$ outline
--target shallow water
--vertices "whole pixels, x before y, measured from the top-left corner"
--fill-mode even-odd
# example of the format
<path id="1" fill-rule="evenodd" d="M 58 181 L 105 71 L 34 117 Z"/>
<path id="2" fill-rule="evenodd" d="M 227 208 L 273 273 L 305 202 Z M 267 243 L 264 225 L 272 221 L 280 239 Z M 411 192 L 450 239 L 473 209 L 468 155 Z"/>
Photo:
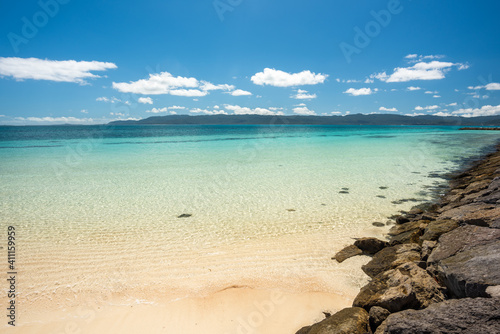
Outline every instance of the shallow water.
<path id="1" fill-rule="evenodd" d="M 352 258 L 340 265 L 330 259 L 333 254 L 357 236 L 383 236 L 388 227 L 373 227 L 372 222 L 386 222 L 388 216 L 432 199 L 434 189 L 446 182 L 440 176 L 455 169 L 468 158 L 476 157 L 497 142 L 499 134 L 492 132 L 459 131 L 453 127 L 363 126 L 260 126 L 121 126 L 0 127 L 0 223 L 4 231 L 9 224 L 15 226 L 18 234 L 19 297 L 29 306 L 56 308 L 77 303 L 82 296 L 101 295 L 148 301 L 159 298 L 171 300 L 188 296 L 203 296 L 233 285 L 272 289 L 277 287 L 293 292 L 320 291 L 352 296 L 367 279 L 358 268 L 367 258 Z M 192 216 L 178 219 L 184 213 Z"/>

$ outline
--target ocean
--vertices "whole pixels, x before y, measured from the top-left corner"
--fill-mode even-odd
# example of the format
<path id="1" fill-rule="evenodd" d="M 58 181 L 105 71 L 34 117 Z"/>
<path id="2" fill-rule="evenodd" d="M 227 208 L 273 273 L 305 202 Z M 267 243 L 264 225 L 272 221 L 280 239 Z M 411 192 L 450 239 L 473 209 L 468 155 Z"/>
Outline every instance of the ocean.
<path id="1" fill-rule="evenodd" d="M 5 234 L 0 243 L 5 249 L 7 226 L 15 226 L 19 276 L 18 297 L 27 309 L 57 309 L 79 304 L 85 298 L 102 297 L 104 301 L 125 303 L 130 300 L 148 303 L 207 295 L 234 286 L 268 289 L 278 288 L 293 292 L 318 291 L 353 297 L 368 278 L 358 269 L 365 257 L 352 258 L 341 264 L 331 260 L 336 251 L 352 243 L 352 237 L 373 236 L 383 238 L 390 226 L 373 226 L 374 221 L 385 224 L 390 216 L 416 205 L 433 201 L 445 188 L 447 175 L 469 161 L 492 149 L 500 135 L 493 131 L 459 131 L 457 127 L 420 126 L 285 126 L 243 125 L 239 126 L 191 125 L 119 126 L 86 126 L 0 127 L 0 225 Z"/>

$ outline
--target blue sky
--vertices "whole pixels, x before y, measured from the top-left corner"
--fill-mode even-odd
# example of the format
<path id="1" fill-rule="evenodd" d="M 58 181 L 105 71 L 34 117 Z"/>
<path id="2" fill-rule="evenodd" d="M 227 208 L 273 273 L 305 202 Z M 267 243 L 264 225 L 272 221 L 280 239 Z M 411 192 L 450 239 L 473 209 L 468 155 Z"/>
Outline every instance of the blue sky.
<path id="1" fill-rule="evenodd" d="M 107 1 L 41 0 L 20 2 L 3 1 L 0 17 L 0 124 L 102 123 L 117 119 L 137 119 L 153 116 L 175 114 L 229 114 L 340 115 L 359 113 L 431 114 L 472 116 L 500 114 L 500 26 L 498 1 L 366 0 L 311 1 L 217 0 Z"/>

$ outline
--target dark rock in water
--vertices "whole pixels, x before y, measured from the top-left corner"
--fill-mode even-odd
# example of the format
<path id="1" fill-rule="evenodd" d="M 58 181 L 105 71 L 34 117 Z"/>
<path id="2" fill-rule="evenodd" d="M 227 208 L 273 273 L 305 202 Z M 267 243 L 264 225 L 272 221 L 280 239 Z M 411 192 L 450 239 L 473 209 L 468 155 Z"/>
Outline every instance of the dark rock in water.
<path id="1" fill-rule="evenodd" d="M 369 313 L 369 320 L 370 326 L 373 332 L 377 327 L 379 327 L 382 322 L 386 320 L 389 315 L 392 314 L 386 309 L 378 306 L 374 306 L 370 308 Z"/>
<path id="2" fill-rule="evenodd" d="M 337 260 L 337 262 L 341 263 L 347 259 L 351 257 L 363 254 L 363 251 L 354 245 L 351 245 L 346 247 L 340 251 L 335 255 L 333 259 Z"/>
<path id="3" fill-rule="evenodd" d="M 410 221 L 407 217 L 403 216 L 398 216 L 396 219 L 396 223 L 398 224 L 402 224 L 406 223 Z"/>
<path id="4" fill-rule="evenodd" d="M 432 252 L 428 260 L 429 263 L 437 263 L 437 262 L 454 255 L 461 251 L 469 249 L 475 246 L 486 244 L 494 240 L 500 240 L 500 229 L 494 229 L 486 227 L 482 227 L 469 225 L 465 225 L 442 235 L 441 236 L 436 247 Z"/>
<path id="5" fill-rule="evenodd" d="M 384 190 L 387 189 L 389 188 L 386 186 L 381 186 L 378 188 Z"/>
<path id="6" fill-rule="evenodd" d="M 449 300 L 431 305 L 427 308 L 423 310 L 407 310 L 392 314 L 385 321 L 377 330 L 374 334 L 398 334 L 402 333 L 409 334 L 436 333 L 460 333 L 464 334 L 479 333 L 500 333 L 500 299 L 492 298 L 466 298 L 455 300 Z"/>
<path id="7" fill-rule="evenodd" d="M 354 245 L 363 251 L 363 253 L 368 254 L 374 254 L 378 252 L 384 248 L 388 246 L 388 242 L 380 240 L 376 238 L 362 238 L 355 241 Z M 385 226 L 382 224 L 381 222 L 382 226 Z"/>
<path id="8" fill-rule="evenodd" d="M 187 214 L 185 213 L 180 215 L 176 218 L 187 218 L 192 216 L 192 214 Z"/>
<path id="9" fill-rule="evenodd" d="M 384 199 L 387 197 L 383 195 L 376 195 L 376 197 Z"/>
<path id="10" fill-rule="evenodd" d="M 425 230 L 423 235 L 421 236 L 420 240 L 436 240 L 443 234 L 451 231 L 458 227 L 458 223 L 453 220 L 437 220 L 430 222 Z"/>
<path id="11" fill-rule="evenodd" d="M 416 215 L 424 213 L 424 212 L 421 208 L 415 207 L 413 207 L 409 212 L 409 214 Z"/>
<path id="12" fill-rule="evenodd" d="M 348 188 L 341 188 L 341 190 L 349 191 L 348 190 L 350 189 Z"/>
<path id="13" fill-rule="evenodd" d="M 489 243 L 472 247 L 466 250 L 462 251 L 451 257 L 441 260 L 437 266 L 434 272 L 437 276 L 446 286 L 454 296 L 461 298 L 466 297 L 487 297 L 491 296 L 485 290 L 491 286 L 500 286 L 500 240 L 495 240 Z"/>
<path id="14" fill-rule="evenodd" d="M 362 270 L 369 276 L 372 278 L 385 271 L 396 268 L 398 266 L 408 262 L 420 262 L 420 257 L 421 247 L 417 244 L 403 244 L 390 247 L 387 247 L 376 253 L 370 262 L 362 266 Z"/>
<path id="15" fill-rule="evenodd" d="M 285 209 L 290 212 L 294 212 L 297 210 L 293 209 Z"/>
<path id="16" fill-rule="evenodd" d="M 394 269 L 388 270 L 378 275 L 369 283 L 360 290 L 353 303 L 353 306 L 362 307 L 369 310 L 373 306 L 383 307 L 391 312 L 397 312 L 409 308 L 419 309 L 424 308 L 433 303 L 442 302 L 445 298 L 442 289 L 434 279 L 424 270 L 413 263 L 405 263 Z"/>
<path id="17" fill-rule="evenodd" d="M 349 192 L 344 190 L 340 191 L 339 192 L 339 193 L 344 194 L 349 194 Z"/>
<path id="18" fill-rule="evenodd" d="M 372 222 L 372 225 L 376 227 L 384 227 L 385 225 L 384 223 L 380 222 Z"/>
<path id="19" fill-rule="evenodd" d="M 303 334 L 345 334 L 349 333 L 356 334 L 361 334 L 370 333 L 369 320 L 368 312 L 362 308 L 356 307 L 352 307 L 343 309 L 340 311 L 318 323 L 312 325 L 308 332 L 303 332 Z"/>

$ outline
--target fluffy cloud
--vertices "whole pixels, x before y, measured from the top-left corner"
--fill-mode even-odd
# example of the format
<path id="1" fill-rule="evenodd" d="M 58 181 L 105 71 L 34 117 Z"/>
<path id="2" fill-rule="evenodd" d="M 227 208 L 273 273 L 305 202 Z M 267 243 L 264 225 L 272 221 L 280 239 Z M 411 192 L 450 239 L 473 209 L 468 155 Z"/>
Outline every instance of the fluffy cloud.
<path id="1" fill-rule="evenodd" d="M 300 115 L 316 115 L 316 112 L 307 108 L 308 107 L 304 104 L 301 104 L 293 108 L 293 113 Z"/>
<path id="2" fill-rule="evenodd" d="M 373 90 L 370 88 L 362 88 L 358 89 L 350 88 L 345 91 L 342 93 L 350 94 L 348 95 L 355 96 L 366 95 L 370 95 L 377 91 L 377 89 Z"/>
<path id="3" fill-rule="evenodd" d="M 439 92 L 437 91 L 426 91 L 423 93 L 428 94 L 436 94 Z"/>
<path id="4" fill-rule="evenodd" d="M 452 116 L 452 114 L 444 112 L 439 112 L 432 114 L 435 116 L 447 117 Z"/>
<path id="5" fill-rule="evenodd" d="M 114 97 L 109 98 L 105 97 L 100 97 L 96 98 L 96 101 L 104 102 L 109 103 L 123 103 L 127 105 L 128 105 L 132 104 L 128 101 L 123 101 L 113 96 Z"/>
<path id="6" fill-rule="evenodd" d="M 283 112 L 279 111 L 274 111 L 269 109 L 263 108 L 254 108 L 254 109 L 246 107 L 241 107 L 237 105 L 229 105 L 225 104 L 225 109 L 232 111 L 233 111 L 233 113 L 237 115 L 246 114 L 269 115 L 283 115 Z"/>
<path id="7" fill-rule="evenodd" d="M 315 94 L 308 94 L 308 91 L 300 89 L 298 89 L 297 92 L 297 94 L 291 96 L 292 98 L 297 99 L 313 99 L 317 97 L 317 95 Z"/>
<path id="8" fill-rule="evenodd" d="M 396 112 L 398 111 L 397 108 L 393 107 L 393 108 L 380 107 L 379 110 L 382 111 Z"/>
<path id="9" fill-rule="evenodd" d="M 211 115 L 224 114 L 228 114 L 223 110 L 211 110 L 196 108 L 192 109 L 188 112 L 195 113 Z"/>
<path id="10" fill-rule="evenodd" d="M 233 96 L 248 96 L 253 94 L 250 92 L 239 89 L 237 89 L 228 93 L 232 95 Z"/>
<path id="11" fill-rule="evenodd" d="M 413 113 L 411 114 L 405 114 L 405 116 L 409 116 L 412 117 L 426 115 L 422 113 Z"/>
<path id="12" fill-rule="evenodd" d="M 93 61 L 81 61 L 69 60 L 61 61 L 33 58 L 20 58 L 14 57 L 6 58 L 0 57 L 0 76 L 12 77 L 17 80 L 31 79 L 36 80 L 46 80 L 60 82 L 72 82 L 82 84 L 86 84 L 85 79 L 99 78 L 99 76 L 90 72 L 95 71 L 103 71 L 118 68 L 114 63 Z"/>
<path id="13" fill-rule="evenodd" d="M 169 111 L 170 109 L 174 109 L 181 110 L 186 109 L 186 107 L 180 106 L 174 106 L 176 105 L 168 107 Z"/>
<path id="14" fill-rule="evenodd" d="M 251 80 L 254 84 L 261 85 L 269 85 L 279 87 L 285 87 L 305 85 L 313 85 L 323 83 L 329 75 L 323 74 L 315 74 L 308 70 L 303 71 L 298 73 L 288 73 L 280 70 L 265 68 L 263 72 L 259 72 L 252 76 Z"/>
<path id="15" fill-rule="evenodd" d="M 421 90 L 421 87 L 410 86 L 406 88 L 408 89 L 406 90 L 412 91 Z"/>
<path id="16" fill-rule="evenodd" d="M 457 115 L 465 117 L 489 116 L 500 115 L 500 105 L 494 106 L 490 105 L 486 105 L 480 108 L 473 108 L 459 109 L 455 111 L 452 112 L 453 115 Z"/>
<path id="17" fill-rule="evenodd" d="M 206 81 L 200 81 L 193 77 L 183 77 L 179 76 L 175 77 L 171 74 L 167 72 L 162 72 L 158 74 L 150 74 L 148 79 L 141 79 L 137 81 L 132 81 L 128 83 L 124 82 L 119 83 L 113 82 L 112 87 L 121 92 L 148 95 L 155 95 L 168 94 L 177 96 L 196 97 L 206 96 L 210 90 L 230 90 L 234 89 L 234 86 L 225 84 L 216 85 Z"/>
<path id="18" fill-rule="evenodd" d="M 31 123 L 32 124 L 36 123 L 57 124 L 94 124 L 103 121 L 91 118 L 86 118 L 64 117 L 15 117 L 14 120 L 21 123 L 27 124 Z"/>
<path id="19" fill-rule="evenodd" d="M 139 97 L 138 100 L 139 103 L 146 104 L 153 104 L 153 100 L 149 97 Z"/>
<path id="20" fill-rule="evenodd" d="M 154 113 L 167 112 L 168 110 L 167 106 L 162 108 L 152 108 L 151 110 L 147 110 L 144 112 L 150 113 Z"/>
<path id="21" fill-rule="evenodd" d="M 393 73 L 384 80 L 380 79 L 383 81 L 390 82 L 406 82 L 414 80 L 436 80 L 445 78 L 445 73 L 449 71 L 453 66 L 461 64 L 455 64 L 450 62 L 432 61 L 430 62 L 420 62 L 410 67 L 402 68 L 395 68 Z"/>
<path id="22" fill-rule="evenodd" d="M 431 105 L 429 106 L 422 107 L 420 106 L 416 106 L 414 110 L 434 110 L 439 108 L 439 106 L 437 105 Z"/>
<path id="23" fill-rule="evenodd" d="M 487 90 L 500 90 L 500 83 L 490 83 L 484 86 L 472 86 L 466 87 L 469 89 L 474 90 L 483 89 L 483 88 Z"/>

